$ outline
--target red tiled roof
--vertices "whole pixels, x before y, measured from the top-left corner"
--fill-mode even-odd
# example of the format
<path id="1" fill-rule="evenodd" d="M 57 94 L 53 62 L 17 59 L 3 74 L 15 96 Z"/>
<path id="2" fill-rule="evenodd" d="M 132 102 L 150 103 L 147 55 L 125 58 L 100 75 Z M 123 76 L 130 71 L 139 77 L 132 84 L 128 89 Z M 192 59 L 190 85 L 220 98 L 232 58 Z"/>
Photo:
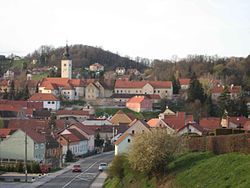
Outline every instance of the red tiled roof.
<path id="1" fill-rule="evenodd" d="M 147 84 L 153 85 L 152 86 L 152 87 L 157 88 L 171 88 L 172 86 L 172 82 L 170 81 L 134 81 L 120 80 L 116 80 L 115 84 L 115 88 L 141 88 L 145 86 Z"/>
<path id="2" fill-rule="evenodd" d="M 85 115 L 89 115 L 89 111 L 79 110 L 58 110 L 56 113 L 56 115 L 83 115 L 81 116 Z"/>
<path id="3" fill-rule="evenodd" d="M 190 83 L 190 79 L 186 78 L 182 78 L 184 79 L 179 79 L 180 85 L 189 85 Z"/>
<path id="4" fill-rule="evenodd" d="M 0 138 L 5 138 L 9 135 L 13 133 L 16 129 L 2 128 L 0 128 Z"/>
<path id="5" fill-rule="evenodd" d="M 47 89 L 56 89 L 58 87 L 69 88 L 73 86 L 74 87 L 80 87 L 84 85 L 84 84 L 83 80 L 79 79 L 60 78 L 44 78 L 41 83 L 40 86 L 41 87 L 45 87 Z"/>
<path id="6" fill-rule="evenodd" d="M 120 144 L 123 140 L 129 136 L 129 135 L 132 136 L 132 134 L 128 133 L 125 132 L 125 133 L 121 135 L 115 143 L 115 145 L 116 145 Z"/>
<path id="7" fill-rule="evenodd" d="M 199 123 L 200 126 L 205 129 L 210 130 L 214 130 L 218 128 L 221 128 L 221 119 L 219 118 L 214 117 L 211 117 L 207 118 L 202 118 Z"/>
<path id="8" fill-rule="evenodd" d="M 191 115 L 186 115 L 186 113 L 184 112 L 177 112 L 175 115 L 165 116 L 166 117 L 162 120 L 172 128 L 176 130 L 180 129 L 181 128 L 187 123 L 193 121 L 193 116 Z"/>
<path id="9" fill-rule="evenodd" d="M 59 99 L 55 96 L 53 94 L 47 93 L 36 93 L 32 95 L 28 100 L 29 101 L 59 101 Z"/>
<path id="10" fill-rule="evenodd" d="M 13 100 L 0 100 L 0 104 L 14 105 L 17 106 L 17 105 L 23 107 L 27 107 L 27 101 L 21 101 L 17 100 L 19 101 Z"/>
<path id="11" fill-rule="evenodd" d="M 228 121 L 233 123 L 237 125 L 241 124 L 242 127 L 248 120 L 249 119 L 243 116 L 238 116 L 240 117 L 228 117 Z"/>
<path id="12" fill-rule="evenodd" d="M 126 102 L 129 103 L 140 103 L 145 100 L 150 100 L 144 96 L 135 96 L 131 98 Z"/>
<path id="13" fill-rule="evenodd" d="M 186 125 L 179 129 L 178 128 L 178 132 L 185 128 L 185 127 L 192 126 L 198 130 L 198 131 L 203 132 L 206 130 L 202 129 L 204 128 L 200 126 L 196 123 L 187 123 Z"/>
<path id="14" fill-rule="evenodd" d="M 80 122 L 77 122 L 73 123 L 70 125 L 74 125 L 80 129 L 84 132 L 88 134 L 89 135 L 94 135 L 95 134 L 93 130 L 90 129 L 81 123 Z"/>
<path id="15" fill-rule="evenodd" d="M 244 123 L 243 128 L 244 126 L 244 130 L 249 131 L 250 131 L 250 120 L 248 120 Z"/>
<path id="16" fill-rule="evenodd" d="M 71 133 L 69 134 L 61 134 L 60 136 L 64 137 L 69 143 L 76 142 L 78 142 L 82 140 L 75 135 Z"/>
<path id="17" fill-rule="evenodd" d="M 160 120 L 159 118 L 154 118 L 150 119 L 147 123 L 150 127 L 157 127 L 157 125 Z"/>

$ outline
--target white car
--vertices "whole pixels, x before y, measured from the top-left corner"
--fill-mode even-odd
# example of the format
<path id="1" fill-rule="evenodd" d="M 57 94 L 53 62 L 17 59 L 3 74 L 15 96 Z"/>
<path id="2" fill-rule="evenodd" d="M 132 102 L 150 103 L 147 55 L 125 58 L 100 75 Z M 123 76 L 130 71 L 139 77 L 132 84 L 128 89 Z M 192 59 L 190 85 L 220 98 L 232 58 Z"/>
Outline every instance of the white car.
<path id="1" fill-rule="evenodd" d="M 108 164 L 106 163 L 100 163 L 98 168 L 100 172 L 101 171 L 107 170 L 108 166 Z"/>

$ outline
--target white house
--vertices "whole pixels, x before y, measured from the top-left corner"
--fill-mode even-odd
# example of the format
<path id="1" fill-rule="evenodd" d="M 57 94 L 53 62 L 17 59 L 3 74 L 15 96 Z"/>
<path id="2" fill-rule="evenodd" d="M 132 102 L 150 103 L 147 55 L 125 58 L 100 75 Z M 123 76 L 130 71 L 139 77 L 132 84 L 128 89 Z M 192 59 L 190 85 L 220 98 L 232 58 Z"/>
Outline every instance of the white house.
<path id="1" fill-rule="evenodd" d="M 54 95 L 50 93 L 44 94 L 46 93 L 36 93 L 32 95 L 28 100 L 30 102 L 43 102 L 43 108 L 50 110 L 56 110 L 60 109 L 60 100 Z"/>
<path id="2" fill-rule="evenodd" d="M 127 153 L 129 149 L 130 145 L 131 146 L 133 138 L 133 135 L 128 133 L 124 133 L 123 135 L 119 137 L 117 141 L 115 143 L 115 155 L 119 155 L 125 153 Z"/>

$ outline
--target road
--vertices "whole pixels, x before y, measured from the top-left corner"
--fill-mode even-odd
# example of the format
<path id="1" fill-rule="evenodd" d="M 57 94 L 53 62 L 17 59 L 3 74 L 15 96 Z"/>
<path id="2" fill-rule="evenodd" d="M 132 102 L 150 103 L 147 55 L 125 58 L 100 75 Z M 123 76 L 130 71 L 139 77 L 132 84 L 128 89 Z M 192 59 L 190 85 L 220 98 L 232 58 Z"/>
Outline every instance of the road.
<path id="1" fill-rule="evenodd" d="M 100 162 L 104 162 L 109 163 L 113 158 L 114 154 L 113 152 L 111 153 L 105 153 L 91 157 L 92 158 L 86 158 L 83 162 L 79 163 L 81 165 L 82 171 L 81 173 L 71 172 L 71 170 L 68 171 L 56 177 L 50 181 L 38 187 L 41 188 L 80 188 L 78 187 L 84 188 L 88 188 L 94 179 L 99 173 L 98 168 L 98 166 Z"/>

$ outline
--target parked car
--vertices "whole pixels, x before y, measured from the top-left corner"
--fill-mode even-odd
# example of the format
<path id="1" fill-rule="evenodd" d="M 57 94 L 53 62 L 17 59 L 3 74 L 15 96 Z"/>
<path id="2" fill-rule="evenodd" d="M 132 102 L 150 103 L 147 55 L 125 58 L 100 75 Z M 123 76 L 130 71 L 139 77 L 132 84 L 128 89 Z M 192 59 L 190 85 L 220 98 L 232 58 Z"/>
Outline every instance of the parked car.
<path id="1" fill-rule="evenodd" d="M 78 163 L 77 165 L 74 165 L 72 169 L 72 172 L 82 172 L 81 167 Z"/>
<path id="2" fill-rule="evenodd" d="M 107 163 L 100 163 L 98 168 L 100 172 L 101 171 L 107 170 L 108 166 Z"/>

